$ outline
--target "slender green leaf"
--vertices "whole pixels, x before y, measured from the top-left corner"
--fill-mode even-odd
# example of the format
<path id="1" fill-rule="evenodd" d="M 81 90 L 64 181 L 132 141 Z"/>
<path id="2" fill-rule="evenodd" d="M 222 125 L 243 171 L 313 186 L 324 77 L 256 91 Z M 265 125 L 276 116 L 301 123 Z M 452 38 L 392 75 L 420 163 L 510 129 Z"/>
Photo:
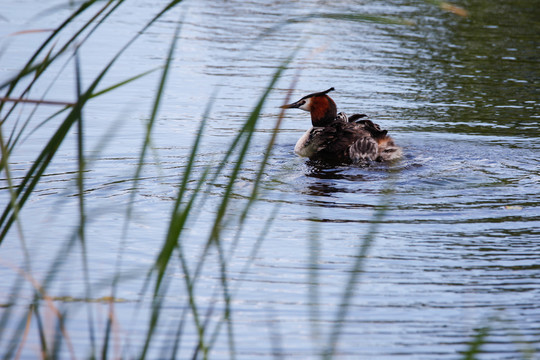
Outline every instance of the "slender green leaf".
<path id="1" fill-rule="evenodd" d="M 468 348 L 463 355 L 463 360 L 473 360 L 477 359 L 477 355 L 481 353 L 481 347 L 485 344 L 487 336 L 489 335 L 489 327 L 481 327 L 483 328 L 477 329 L 476 333 L 474 337 L 470 343 Z"/>
<path id="2" fill-rule="evenodd" d="M 136 171 L 134 179 L 135 185 L 135 190 L 132 191 L 132 199 L 136 192 L 136 184 L 141 173 L 146 151 L 149 145 L 153 125 L 157 116 L 165 86 L 168 76 L 170 67 L 173 57 L 182 23 L 181 18 L 178 23 L 172 39 L 168 54 L 156 94 L 152 110 L 151 116 L 148 122 L 146 135 L 139 159 L 139 164 Z M 152 315 L 145 342 L 140 358 L 144 359 L 146 355 L 157 324 L 162 303 L 162 294 L 166 292 L 166 287 L 162 288 L 161 286 L 168 262 L 158 260 L 158 271 L 154 290 Z M 131 207 L 132 200 L 129 205 Z"/>

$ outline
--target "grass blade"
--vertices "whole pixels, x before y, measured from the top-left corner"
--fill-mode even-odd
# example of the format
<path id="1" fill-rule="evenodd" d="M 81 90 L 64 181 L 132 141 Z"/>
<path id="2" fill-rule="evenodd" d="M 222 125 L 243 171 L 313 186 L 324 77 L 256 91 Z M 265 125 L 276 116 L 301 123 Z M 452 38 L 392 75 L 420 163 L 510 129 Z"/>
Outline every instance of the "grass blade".
<path id="1" fill-rule="evenodd" d="M 486 344 L 486 339 L 489 334 L 489 327 L 483 327 L 476 330 L 476 334 L 472 340 L 469 344 L 467 351 L 463 355 L 463 360 L 473 360 L 477 359 L 476 355 L 480 354 L 482 345 Z"/>
<path id="2" fill-rule="evenodd" d="M 362 240 L 355 258 L 353 265 L 351 266 L 349 278 L 344 288 L 340 303 L 338 307 L 331 331 L 328 337 L 328 341 L 322 354 L 322 359 L 327 360 L 332 359 L 334 355 L 345 324 L 345 323 L 358 280 L 365 266 L 365 260 L 378 232 L 382 219 L 385 217 L 390 199 L 391 190 L 394 182 L 393 176 L 389 181 L 388 188 L 381 193 L 380 204 L 376 209 L 372 219 L 370 220 L 368 229 Z"/>
<path id="3" fill-rule="evenodd" d="M 139 163 L 134 177 L 135 187 L 131 194 L 132 201 L 136 191 L 137 186 L 136 183 L 141 173 L 146 152 L 150 142 L 150 138 L 152 130 L 161 102 L 162 96 L 168 76 L 170 67 L 172 61 L 183 19 L 179 19 L 170 46 L 169 51 L 158 87 L 152 110 L 151 116 L 147 125 L 146 135 L 139 159 Z M 159 257 L 157 264 L 159 266 L 157 276 L 154 292 L 152 310 L 152 317 L 149 325 L 145 342 L 140 358 L 145 359 L 152 338 L 156 327 L 159 316 L 159 312 L 164 297 L 160 295 L 166 292 L 166 287 L 162 287 L 162 282 L 168 261 L 159 261 Z M 127 217 L 131 216 L 128 212 Z"/>
<path id="4" fill-rule="evenodd" d="M 75 65 L 76 91 L 78 100 L 74 108 L 77 119 L 77 151 L 78 167 L 77 180 L 79 211 L 79 219 L 78 234 L 82 250 L 83 274 L 85 285 L 86 298 L 91 298 L 91 291 L 86 241 L 86 223 L 84 175 L 86 168 L 86 162 L 84 152 L 84 131 L 82 106 L 85 102 L 80 102 L 82 91 L 80 63 L 80 59 L 77 52 L 75 55 Z M 91 358 L 95 358 L 96 346 L 94 324 L 94 318 L 91 303 L 86 303 L 88 318 L 89 332 L 91 351 Z"/>

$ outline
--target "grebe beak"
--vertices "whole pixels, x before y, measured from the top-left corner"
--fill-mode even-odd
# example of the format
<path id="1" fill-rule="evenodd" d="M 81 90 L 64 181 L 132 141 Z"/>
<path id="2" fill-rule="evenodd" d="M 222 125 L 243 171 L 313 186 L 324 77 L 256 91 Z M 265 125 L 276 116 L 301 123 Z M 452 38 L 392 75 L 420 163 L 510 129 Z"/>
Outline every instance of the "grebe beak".
<path id="1" fill-rule="evenodd" d="M 302 99 L 298 101 L 293 103 L 280 106 L 280 108 L 286 109 L 293 108 L 299 108 L 306 103 L 306 100 L 304 99 Z"/>

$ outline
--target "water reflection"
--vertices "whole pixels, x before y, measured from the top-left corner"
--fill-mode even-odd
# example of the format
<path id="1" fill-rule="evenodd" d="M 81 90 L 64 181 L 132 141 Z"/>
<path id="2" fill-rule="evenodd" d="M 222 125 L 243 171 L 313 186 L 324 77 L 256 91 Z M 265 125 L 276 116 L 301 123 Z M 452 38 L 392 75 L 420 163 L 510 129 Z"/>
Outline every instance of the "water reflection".
<path id="1" fill-rule="evenodd" d="M 470 8 L 471 18 L 465 21 L 448 21 L 444 29 L 427 27 L 429 33 L 424 34 L 434 38 L 435 42 L 409 42 L 405 34 L 403 44 L 416 50 L 412 57 L 417 74 L 417 80 L 430 91 L 421 93 L 420 101 L 428 108 L 426 116 L 444 124 L 436 125 L 438 131 L 485 135 L 528 137 L 534 138 L 540 135 L 536 123 L 540 115 L 538 86 L 540 79 L 537 54 L 539 50 L 537 39 L 540 30 L 537 19 L 538 10 L 531 11 L 529 2 L 516 3 L 511 1 L 503 1 L 494 6 L 472 2 L 466 5 Z M 427 130 L 435 129 L 430 126 Z"/>
<path id="2" fill-rule="evenodd" d="M 360 170 L 362 167 L 351 166 L 343 167 L 335 167 L 325 164 L 308 160 L 306 162 L 306 168 L 305 175 L 309 177 L 320 179 L 328 179 L 356 181 L 363 181 L 364 177 Z M 353 173 L 349 170 L 352 168 L 358 169 Z M 363 166 L 368 168 L 368 165 Z"/>

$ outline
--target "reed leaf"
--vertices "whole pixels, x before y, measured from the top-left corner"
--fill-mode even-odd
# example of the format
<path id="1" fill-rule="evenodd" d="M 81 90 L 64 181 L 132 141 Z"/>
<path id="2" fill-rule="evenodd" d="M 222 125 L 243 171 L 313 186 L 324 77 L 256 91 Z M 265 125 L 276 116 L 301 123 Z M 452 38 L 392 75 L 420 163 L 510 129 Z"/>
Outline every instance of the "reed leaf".
<path id="1" fill-rule="evenodd" d="M 169 72 L 170 67 L 176 47 L 178 37 L 181 27 L 182 19 L 180 19 L 174 32 L 169 50 L 160 80 L 152 109 L 152 113 L 147 125 L 146 134 L 139 159 L 139 163 L 134 177 L 135 187 L 131 194 L 132 201 L 137 187 L 137 182 L 141 172 L 145 156 L 146 151 L 149 145 L 152 130 L 161 102 L 162 95 L 164 91 Z M 158 261 L 157 265 L 159 266 L 154 291 L 151 321 L 149 325 L 145 342 L 140 358 L 145 359 L 156 326 L 159 318 L 159 313 L 163 300 L 163 295 L 166 291 L 166 287 L 162 288 L 161 286 L 165 272 L 167 261 Z M 131 200 L 129 209 L 131 209 Z M 128 218 L 131 215 L 127 214 Z"/>
<path id="2" fill-rule="evenodd" d="M 477 359 L 477 355 L 481 352 L 481 346 L 485 344 L 486 339 L 489 334 L 490 329 L 487 327 L 483 327 L 476 330 L 476 333 L 470 343 L 468 348 L 463 355 L 463 360 L 473 360 Z"/>
<path id="3" fill-rule="evenodd" d="M 86 168 L 84 137 L 83 117 L 82 106 L 85 102 L 79 101 L 82 91 L 82 85 L 80 65 L 80 58 L 76 52 L 75 57 L 75 75 L 77 96 L 78 100 L 74 108 L 77 115 L 77 161 L 78 165 L 77 182 L 79 209 L 79 216 L 78 237 L 80 241 L 82 252 L 83 274 L 85 286 L 86 297 L 91 299 L 91 288 L 90 283 L 86 241 L 86 223 L 84 175 Z M 96 346 L 94 324 L 94 318 L 91 304 L 87 303 L 86 306 L 88 314 L 88 321 L 91 352 L 91 358 L 95 357 Z"/>
<path id="4" fill-rule="evenodd" d="M 391 173 L 391 177 L 388 182 L 387 187 L 380 195 L 380 203 L 376 208 L 375 212 L 372 218 L 369 222 L 369 226 L 359 245 L 358 250 L 354 262 L 349 271 L 349 277 L 344 287 L 335 317 L 333 320 L 333 325 L 326 344 L 321 355 L 324 360 L 329 360 L 333 358 L 339 342 L 352 300 L 354 294 L 360 277 L 365 267 L 366 258 L 379 230 L 380 225 L 386 214 L 391 195 L 395 186 L 394 176 L 397 169 Z"/>

